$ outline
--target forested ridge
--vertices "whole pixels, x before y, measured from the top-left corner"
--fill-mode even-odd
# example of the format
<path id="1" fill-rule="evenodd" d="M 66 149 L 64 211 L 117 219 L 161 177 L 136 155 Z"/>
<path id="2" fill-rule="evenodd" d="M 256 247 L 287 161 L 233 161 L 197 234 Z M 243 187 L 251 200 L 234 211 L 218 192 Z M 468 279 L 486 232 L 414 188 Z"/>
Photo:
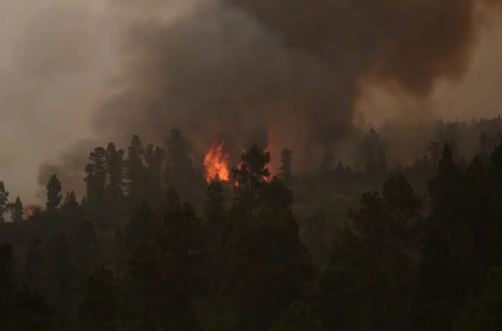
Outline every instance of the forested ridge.
<path id="1" fill-rule="evenodd" d="M 361 330 L 497 330 L 501 328 L 501 144 L 481 139 L 484 144 L 475 156 L 467 161 L 458 158 L 454 144 L 431 143 L 430 153 L 409 167 L 388 168 L 374 131 L 366 135 L 367 157 L 362 175 L 341 164 L 331 169 L 332 155 L 325 157 L 315 181 L 292 174 L 293 152 L 286 149 L 281 154 L 281 165 L 274 177 L 270 172 L 270 154 L 265 148 L 253 144 L 242 153 L 240 163 L 230 170 L 230 181 L 222 181 L 217 177 L 207 183 L 194 166 L 181 131 L 172 130 L 166 147 L 145 144 L 135 135 L 125 151 L 112 144 L 92 150 L 85 168 L 86 195 L 80 202 L 74 192 L 62 192 L 62 184 L 56 174 L 47 183 L 45 208 L 24 208 L 20 198 L 11 199 L 2 181 L 0 189 L 0 330 L 259 330 L 282 331 Z M 327 183 L 347 187 L 355 180 L 377 182 L 376 188 L 363 192 L 357 205 L 348 209 L 348 217 L 334 231 L 328 248 L 321 244 L 324 229 L 300 223 L 294 210 L 295 199 L 310 200 L 313 184 L 325 195 Z M 418 183 L 424 184 L 426 192 L 418 192 Z"/>

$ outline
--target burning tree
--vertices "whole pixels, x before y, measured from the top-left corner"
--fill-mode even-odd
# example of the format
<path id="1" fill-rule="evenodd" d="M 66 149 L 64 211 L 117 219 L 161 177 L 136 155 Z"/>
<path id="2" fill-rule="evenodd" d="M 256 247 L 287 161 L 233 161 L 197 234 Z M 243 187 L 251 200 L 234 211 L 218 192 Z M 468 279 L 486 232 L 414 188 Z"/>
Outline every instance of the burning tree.
<path id="1" fill-rule="evenodd" d="M 230 178 L 228 163 L 229 156 L 223 152 L 223 143 L 214 144 L 206 154 L 204 158 L 205 175 L 207 183 L 209 183 L 215 179 L 223 181 L 228 181 Z"/>

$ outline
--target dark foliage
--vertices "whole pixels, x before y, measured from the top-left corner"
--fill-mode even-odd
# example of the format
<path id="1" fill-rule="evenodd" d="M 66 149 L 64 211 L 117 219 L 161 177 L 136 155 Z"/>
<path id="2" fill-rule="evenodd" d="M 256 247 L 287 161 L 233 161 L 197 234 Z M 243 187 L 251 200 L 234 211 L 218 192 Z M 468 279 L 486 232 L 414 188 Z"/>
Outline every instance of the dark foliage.
<path id="1" fill-rule="evenodd" d="M 340 162 L 334 167 L 334 157 L 328 152 L 316 175 L 295 176 L 292 171 L 292 152 L 284 148 L 278 177 L 272 176 L 268 166 L 271 154 L 255 145 L 244 151 L 238 166 L 232 170 L 230 182 L 214 180 L 205 187 L 189 156 L 188 145 L 178 130 L 172 130 L 166 151 L 151 144 L 144 146 L 138 136 L 133 137 L 126 155 L 112 143 L 105 148 L 97 147 L 91 152 L 85 170 L 86 196 L 80 204 L 72 190 L 63 197 L 59 180 L 53 175 L 47 185 L 46 210 L 24 209 L 19 197 L 10 204 L 5 186 L 0 184 L 0 330 L 182 330 L 186 331 L 241 330 L 249 331 L 398 330 L 498 330 L 501 326 L 501 147 L 485 136 L 480 138 L 480 152 L 468 163 L 458 157 L 450 144 L 431 143 L 428 154 L 410 167 L 391 170 L 387 167 L 382 140 L 375 130 L 363 137 L 363 160 L 361 169 L 347 167 Z M 332 215 L 325 209 L 317 209 L 312 216 L 297 218 L 315 198 L 320 205 L 334 203 L 335 187 L 339 188 L 338 202 L 359 194 L 361 200 L 341 206 L 348 212 L 338 227 L 326 228 L 323 221 Z M 8 210 L 11 216 L 10 222 L 3 217 Z M 417 189 L 420 179 L 426 189 Z"/>

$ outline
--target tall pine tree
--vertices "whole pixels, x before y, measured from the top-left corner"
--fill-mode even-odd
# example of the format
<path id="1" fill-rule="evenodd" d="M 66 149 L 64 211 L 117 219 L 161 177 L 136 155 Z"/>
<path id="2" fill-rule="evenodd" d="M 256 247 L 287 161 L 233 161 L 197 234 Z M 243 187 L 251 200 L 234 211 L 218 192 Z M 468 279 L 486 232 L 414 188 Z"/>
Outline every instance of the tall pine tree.
<path id="1" fill-rule="evenodd" d="M 3 181 L 0 181 L 0 221 L 2 224 L 5 220 L 4 215 L 7 211 L 9 206 L 8 201 L 9 192 L 6 189 Z"/>
<path id="2" fill-rule="evenodd" d="M 281 155 L 281 164 L 280 168 L 279 177 L 285 184 L 286 186 L 290 186 L 291 185 L 292 177 L 292 155 L 293 155 L 292 151 L 286 148 L 282 150 Z"/>
<path id="3" fill-rule="evenodd" d="M 11 215 L 12 221 L 16 222 L 21 221 L 23 220 L 23 216 L 24 212 L 23 209 L 23 205 L 19 196 L 17 196 L 15 201 L 11 206 Z"/>
<path id="4" fill-rule="evenodd" d="M 128 148 L 127 175 L 128 183 L 127 189 L 129 202 L 133 208 L 137 208 L 144 202 L 146 197 L 145 192 L 145 180 L 146 178 L 144 162 L 143 161 L 144 151 L 142 143 L 140 139 L 137 135 L 134 135 Z"/>
<path id="5" fill-rule="evenodd" d="M 85 168 L 86 174 L 85 181 L 87 185 L 86 188 L 86 206 L 95 213 L 103 209 L 105 194 L 106 172 L 106 151 L 101 147 L 97 147 L 89 154 L 89 161 Z"/>
<path id="6" fill-rule="evenodd" d="M 61 190 L 61 183 L 57 177 L 56 175 L 52 175 L 46 187 L 47 189 L 47 195 L 46 208 L 49 213 L 51 213 L 55 212 L 58 208 L 60 204 L 62 199 Z"/>
<path id="7" fill-rule="evenodd" d="M 122 200 L 123 196 L 123 188 L 124 184 L 123 171 L 124 165 L 123 156 L 124 152 L 120 149 L 116 149 L 115 144 L 110 142 L 107 147 L 106 154 L 106 170 L 108 177 L 108 184 L 106 188 L 106 193 L 108 200 L 112 205 L 116 206 Z"/>

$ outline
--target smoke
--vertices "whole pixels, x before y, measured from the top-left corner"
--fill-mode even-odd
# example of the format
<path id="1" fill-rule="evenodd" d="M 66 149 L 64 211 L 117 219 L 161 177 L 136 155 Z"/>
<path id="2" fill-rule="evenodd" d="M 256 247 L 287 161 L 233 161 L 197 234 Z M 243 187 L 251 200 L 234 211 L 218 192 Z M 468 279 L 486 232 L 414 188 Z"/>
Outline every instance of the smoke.
<path id="1" fill-rule="evenodd" d="M 257 139 L 265 141 L 267 131 L 273 129 L 288 133 L 290 142 L 322 141 L 327 134 L 341 134 L 351 120 L 351 109 L 347 104 L 346 88 L 340 74 L 336 75 L 323 63 L 309 54 L 286 49 L 279 38 L 261 26 L 255 19 L 239 10 L 226 7 L 203 9 L 189 17 L 166 26 L 156 21 L 137 25 L 133 28 L 125 44 L 126 60 L 126 69 L 119 81 L 118 92 L 107 99 L 98 113 L 95 124 L 98 131 L 113 135 L 130 134 L 138 131 L 151 140 L 164 141 L 169 128 L 176 127 L 180 129 L 195 142 L 204 144 L 205 149 L 217 139 L 239 149 Z"/>
<path id="2" fill-rule="evenodd" d="M 55 21 L 62 17 L 62 28 L 34 27 L 28 40 L 20 43 L 19 72 L 28 72 L 30 83 L 35 76 L 59 82 L 56 87 L 67 88 L 69 76 L 91 88 L 91 96 L 82 97 L 83 103 L 73 105 L 84 111 L 58 111 L 69 118 L 81 112 L 85 118 L 78 122 L 89 124 L 88 118 L 92 116 L 92 132 L 85 131 L 99 141 L 115 140 L 122 144 L 135 132 L 146 140 L 163 144 L 171 128 L 179 128 L 192 143 L 195 161 L 199 161 L 205 150 L 215 141 L 223 141 L 225 149 L 235 154 L 246 145 L 255 142 L 266 145 L 269 135 L 276 156 L 282 147 L 289 147 L 309 161 L 343 139 L 360 120 L 359 108 L 363 103 L 371 114 L 375 106 L 368 97 L 376 89 L 386 92 L 382 100 L 399 99 L 411 118 L 429 119 L 432 109 L 429 98 L 436 93 L 438 84 L 462 79 L 470 62 L 479 28 L 489 16 L 501 16 L 490 11 L 500 6 L 498 1 L 472 0 L 350 0 L 344 1 L 258 0 L 128 1 L 112 0 L 102 8 L 99 14 L 68 16 L 51 9 L 40 22 Z M 41 182 L 52 171 L 76 173 L 77 163 L 64 161 L 54 168 L 45 163 L 41 170 Z M 78 98 L 67 98 L 55 88 L 51 93 L 43 93 L 43 97 L 62 100 L 57 108 L 70 107 Z M 48 48 L 43 39 L 49 35 L 56 41 Z M 34 45 L 44 50 L 40 57 L 30 49 Z M 87 78 L 90 67 L 97 77 Z M 87 23 L 73 27 L 73 20 Z M 297 157 L 295 167 L 304 167 Z M 57 48 L 69 44 L 73 47 Z"/>
<path id="3" fill-rule="evenodd" d="M 414 94 L 425 94 L 429 92 L 436 79 L 441 76 L 457 77 L 464 70 L 468 52 L 474 33 L 474 10 L 476 2 L 472 0 L 399 0 L 317 1 L 287 0 L 271 2 L 266 0 L 251 1 L 241 0 L 228 0 L 230 4 L 243 8 L 272 30 L 278 32 L 285 40 L 288 47 L 300 49 L 315 55 L 321 60 L 331 65 L 334 71 L 346 68 L 348 82 L 354 82 L 363 76 L 387 82 Z"/>
<path id="4" fill-rule="evenodd" d="M 57 174 L 62 185 L 62 191 L 67 192 L 74 191 L 78 197 L 83 197 L 85 193 L 83 170 L 83 165 L 85 165 L 87 161 L 89 153 L 97 146 L 99 145 L 99 141 L 89 140 L 81 140 L 70 145 L 59 154 L 58 163 L 44 161 L 40 166 L 37 179 L 39 187 L 38 191 L 36 193 L 37 198 L 43 202 L 46 197 L 46 186 L 51 176 Z"/>
<path id="5" fill-rule="evenodd" d="M 112 40 L 104 37 L 111 35 L 112 29 L 98 8 L 86 2 L 73 0 L 48 0 L 43 2 L 35 0 L 18 1 L 0 0 L 0 130 L 2 138 L 0 142 L 0 180 L 4 180 L 12 198 L 19 194 L 24 202 L 35 202 L 34 192 L 37 181 L 37 170 L 42 161 L 58 157 L 60 152 L 78 137 L 83 138 L 92 133 L 90 122 L 93 115 L 91 109 L 96 109 L 96 102 L 101 99 L 99 86 L 106 78 L 105 72 L 109 72 L 113 66 L 111 50 L 114 44 Z"/>
<path id="6" fill-rule="evenodd" d="M 114 137 L 138 132 L 151 140 L 162 142 L 171 127 L 178 127 L 195 143 L 197 156 L 216 140 L 224 141 L 228 148 L 236 150 L 253 141 L 265 141 L 268 132 L 277 139 L 274 146 L 288 146 L 306 154 L 335 142 L 349 131 L 356 119 L 356 106 L 363 93 L 363 86 L 382 86 L 395 95 L 402 95 L 419 118 L 429 117 L 430 109 L 423 100 L 428 97 L 439 80 L 460 78 L 468 65 L 479 22 L 476 10 L 491 3 L 472 0 L 409 0 L 309 1 L 228 0 L 197 8 L 189 14 L 167 24 L 159 19 L 134 25 L 124 43 L 124 70 L 115 87 L 115 91 L 103 104 L 94 123 L 98 132 Z"/>

